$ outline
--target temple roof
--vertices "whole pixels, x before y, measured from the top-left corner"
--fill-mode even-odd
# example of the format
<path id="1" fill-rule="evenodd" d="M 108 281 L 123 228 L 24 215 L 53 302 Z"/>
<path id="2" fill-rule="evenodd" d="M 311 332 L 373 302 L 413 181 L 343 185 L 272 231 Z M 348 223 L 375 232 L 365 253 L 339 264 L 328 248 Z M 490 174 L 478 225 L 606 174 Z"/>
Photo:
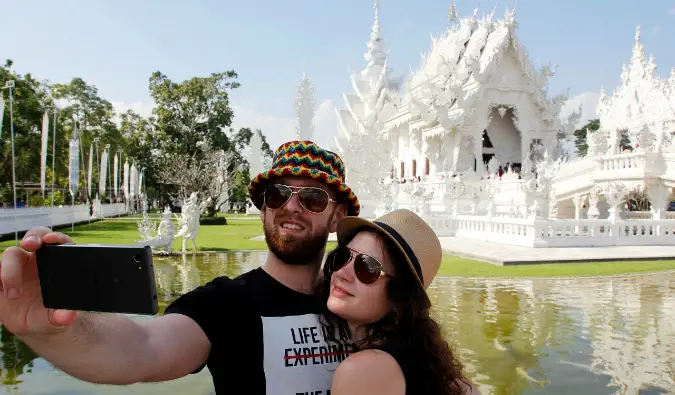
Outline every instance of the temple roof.
<path id="1" fill-rule="evenodd" d="M 602 89 L 597 111 L 602 129 L 607 131 L 628 130 L 630 136 L 640 132 L 645 127 L 651 129 L 655 127 L 661 127 L 672 128 L 675 132 L 675 67 L 669 79 L 665 79 L 656 75 L 657 68 L 653 56 L 646 57 L 641 39 L 640 26 L 636 30 L 636 36 L 630 63 L 622 67 L 621 83 L 609 97 Z"/>
<path id="2" fill-rule="evenodd" d="M 479 18 L 477 8 L 471 16 L 458 21 L 441 36 L 432 38 L 431 49 L 427 54 L 423 54 L 419 69 L 410 76 L 404 101 L 408 104 L 412 101 L 429 101 L 429 81 L 445 92 L 440 94 L 453 103 L 448 106 L 449 121 L 456 125 L 463 123 L 469 109 L 480 93 L 477 86 L 487 83 L 508 50 L 513 49 L 518 67 L 528 83 L 525 88 L 532 94 L 533 100 L 540 110 L 542 118 L 552 123 L 556 123 L 561 105 L 566 98 L 561 96 L 553 100 L 549 100 L 547 89 L 548 80 L 554 73 L 554 67 L 546 66 L 536 69 L 516 36 L 515 9 L 506 11 L 503 19 L 494 19 L 494 12 Z M 410 120 L 410 116 L 403 116 L 408 107 L 397 115 L 403 123 Z M 449 10 L 450 19 L 457 19 L 454 3 Z"/>

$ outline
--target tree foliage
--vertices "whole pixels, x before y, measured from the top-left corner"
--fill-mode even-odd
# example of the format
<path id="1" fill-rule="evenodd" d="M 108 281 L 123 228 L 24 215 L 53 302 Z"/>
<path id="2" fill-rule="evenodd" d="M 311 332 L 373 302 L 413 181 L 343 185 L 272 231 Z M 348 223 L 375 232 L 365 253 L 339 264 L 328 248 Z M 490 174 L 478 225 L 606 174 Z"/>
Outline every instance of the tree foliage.
<path id="1" fill-rule="evenodd" d="M 149 79 L 149 89 L 156 106 L 152 113 L 156 116 L 156 123 L 159 133 L 158 137 L 164 150 L 178 154 L 186 154 L 190 155 L 198 152 L 198 144 L 205 143 L 214 148 L 228 150 L 229 142 L 223 130 L 227 130 L 231 126 L 233 115 L 227 90 L 239 87 L 239 83 L 232 80 L 238 76 L 234 71 L 229 71 L 212 74 L 208 77 L 197 77 L 181 82 L 175 82 L 157 70 Z"/>
<path id="2" fill-rule="evenodd" d="M 0 86 L 13 79 L 16 86 L 13 97 L 13 107 L 17 191 L 20 202 L 24 195 L 21 189 L 23 183 L 40 183 L 40 141 L 43 114 L 47 111 L 50 118 L 50 125 L 47 166 L 47 184 L 51 185 L 51 174 L 56 174 L 54 202 L 70 202 L 70 195 L 64 190 L 68 184 L 68 144 L 77 123 L 80 140 L 80 186 L 76 198 L 76 202 L 85 202 L 95 197 L 98 189 L 100 158 L 105 146 L 110 144 L 107 185 L 112 186 L 113 159 L 116 153 L 121 153 L 118 182 L 122 184 L 122 166 L 125 160 L 144 170 L 144 189 L 149 198 L 158 198 L 161 204 L 168 203 L 170 197 L 180 195 L 181 190 L 208 191 L 204 196 L 222 196 L 215 185 L 205 188 L 206 181 L 199 178 L 192 178 L 192 186 L 178 179 L 175 184 L 168 183 L 166 171 L 159 176 L 168 158 L 191 162 L 187 167 L 212 166 L 214 151 L 224 155 L 232 165 L 228 180 L 230 201 L 246 199 L 242 192 L 248 182 L 248 164 L 243 154 L 254 132 L 262 137 L 264 158 L 271 158 L 272 152 L 262 131 L 243 128 L 235 131 L 231 127 L 234 114 L 229 101 L 229 90 L 238 88 L 237 74 L 231 70 L 177 82 L 158 71 L 150 75 L 148 88 L 155 105 L 152 116 L 144 117 L 131 110 L 117 115 L 111 102 L 102 96 L 96 87 L 77 77 L 66 83 L 52 83 L 35 79 L 31 74 L 20 75 L 13 68 L 13 62 L 8 59 L 0 69 Z M 11 202 L 12 165 L 10 135 L 9 101 L 6 89 L 3 93 L 6 103 L 0 142 L 0 194 L 5 203 Z M 90 144 L 94 146 L 92 173 L 92 196 L 87 196 L 86 185 Z M 57 107 L 55 152 L 52 152 L 54 106 Z M 31 198 L 33 202 L 51 202 L 49 186 L 44 199 Z"/>
<path id="3" fill-rule="evenodd" d="M 599 130 L 601 126 L 599 119 L 593 119 L 586 124 L 582 128 L 575 130 L 574 135 L 576 138 L 576 144 L 578 155 L 581 157 L 586 156 L 588 149 L 587 138 L 587 132 L 594 133 Z M 631 143 L 628 134 L 628 130 L 622 130 L 621 133 L 620 146 L 621 150 L 628 149 L 632 149 Z"/>

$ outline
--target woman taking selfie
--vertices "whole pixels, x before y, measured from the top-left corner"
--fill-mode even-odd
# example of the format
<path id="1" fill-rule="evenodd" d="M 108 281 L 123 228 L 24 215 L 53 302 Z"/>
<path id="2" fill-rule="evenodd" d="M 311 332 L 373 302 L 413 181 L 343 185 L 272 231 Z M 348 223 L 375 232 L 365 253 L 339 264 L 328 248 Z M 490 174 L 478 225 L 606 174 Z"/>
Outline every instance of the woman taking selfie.
<path id="1" fill-rule="evenodd" d="M 431 303 L 425 291 L 439 270 L 442 257 L 440 242 L 434 232 L 419 216 L 408 210 L 396 210 L 372 222 L 358 217 L 345 217 L 337 227 L 338 247 L 327 256 L 319 286 L 318 293 L 326 303 L 327 310 L 323 316 L 324 324 L 331 329 L 327 333 L 339 333 L 350 336 L 356 350 L 338 366 L 333 378 L 331 395 L 354 395 L 367 394 L 434 395 L 467 394 L 471 392 L 471 386 L 463 376 L 462 367 L 442 335 L 440 326 L 430 317 Z"/>

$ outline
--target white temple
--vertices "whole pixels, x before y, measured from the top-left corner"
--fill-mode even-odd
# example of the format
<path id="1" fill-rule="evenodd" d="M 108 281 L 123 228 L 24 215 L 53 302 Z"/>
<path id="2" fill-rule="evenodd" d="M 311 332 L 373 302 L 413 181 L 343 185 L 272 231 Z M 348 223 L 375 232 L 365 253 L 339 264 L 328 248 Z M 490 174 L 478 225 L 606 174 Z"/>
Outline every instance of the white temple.
<path id="1" fill-rule="evenodd" d="M 671 152 L 671 134 L 675 132 L 675 70 L 669 80 L 657 77 L 654 59 L 645 57 L 638 30 L 631 63 L 622 71 L 622 83 L 610 98 L 603 93 L 598 109 L 602 130 L 587 137 L 589 148 L 587 156 L 570 160 L 564 146 L 575 139 L 573 133 L 581 111 L 561 119 L 560 110 L 568 95 L 548 96 L 548 80 L 555 72 L 552 66 L 536 67 L 518 40 L 515 9 L 507 9 L 503 19 L 496 19 L 494 13 L 479 17 L 476 9 L 470 17 L 458 19 L 453 1 L 450 8 L 451 27 L 439 37 L 433 38 L 430 51 L 423 56 L 419 69 L 408 76 L 405 87 L 390 77 L 387 61 L 388 52 L 380 33 L 379 2 L 375 0 L 375 17 L 363 70 L 351 74 L 352 93 L 344 94 L 344 108 L 337 111 L 339 132 L 334 142 L 347 167 L 347 182 L 354 188 L 362 204 L 362 216 L 372 217 L 396 208 L 409 208 L 421 213 L 440 235 L 462 237 L 534 247 L 657 244 L 675 244 L 675 215 L 670 219 L 666 211 L 675 185 L 675 151 Z M 628 194 L 646 194 L 651 204 L 651 212 L 631 211 Z M 634 152 L 619 152 L 619 137 L 626 130 Z"/>

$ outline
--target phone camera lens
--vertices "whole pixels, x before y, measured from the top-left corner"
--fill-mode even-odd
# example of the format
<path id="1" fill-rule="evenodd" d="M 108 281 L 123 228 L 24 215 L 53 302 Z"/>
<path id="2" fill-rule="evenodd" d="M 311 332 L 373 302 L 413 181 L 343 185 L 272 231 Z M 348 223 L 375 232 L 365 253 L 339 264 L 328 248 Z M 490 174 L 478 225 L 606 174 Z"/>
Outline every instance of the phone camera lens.
<path id="1" fill-rule="evenodd" d="M 136 253 L 135 255 L 134 253 L 134 260 L 136 263 L 140 263 L 141 261 L 141 255 L 140 253 Z"/>

